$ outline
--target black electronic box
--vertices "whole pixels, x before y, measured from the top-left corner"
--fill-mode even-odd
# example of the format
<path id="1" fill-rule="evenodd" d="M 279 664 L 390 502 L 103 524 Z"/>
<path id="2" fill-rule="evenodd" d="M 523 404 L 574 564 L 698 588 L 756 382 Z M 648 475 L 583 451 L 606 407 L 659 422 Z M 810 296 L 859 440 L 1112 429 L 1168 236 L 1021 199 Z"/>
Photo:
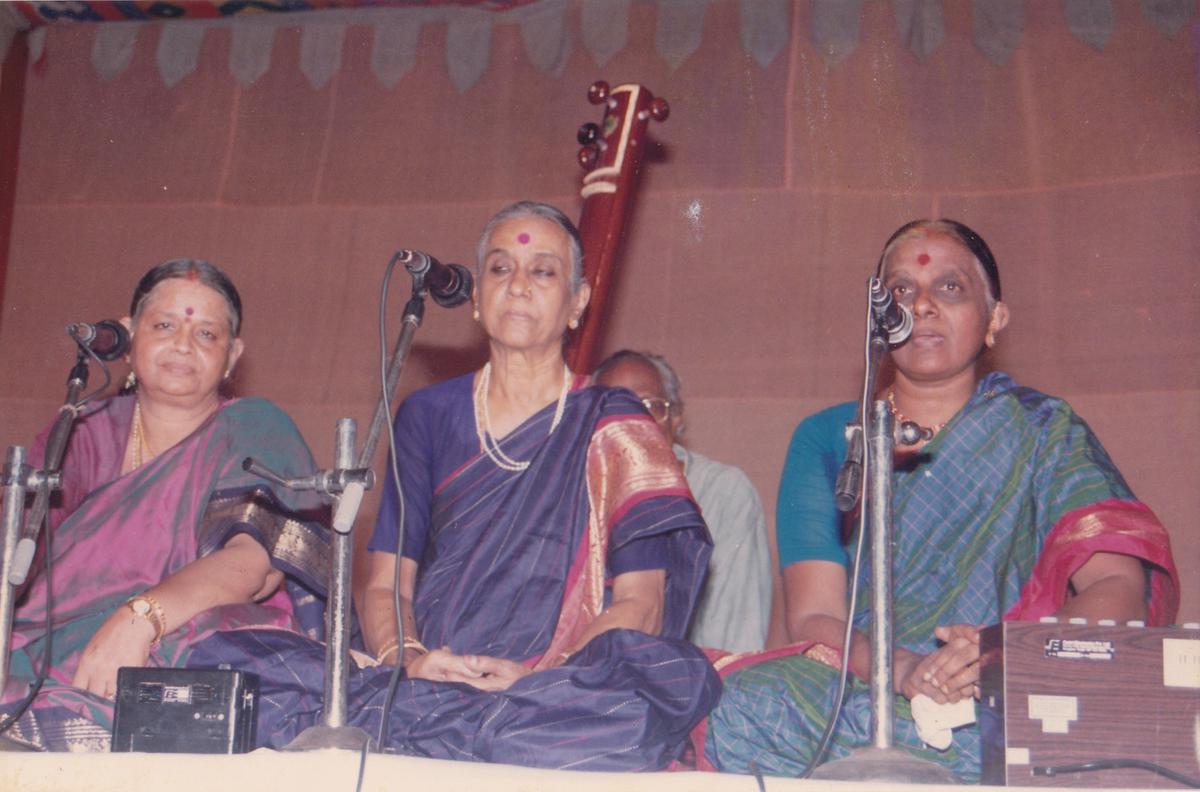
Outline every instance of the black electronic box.
<path id="1" fill-rule="evenodd" d="M 246 752 L 254 748 L 258 692 L 258 679 L 255 675 L 234 670 L 122 667 L 119 671 L 111 748 L 113 752 L 161 752 L 229 754 Z"/>

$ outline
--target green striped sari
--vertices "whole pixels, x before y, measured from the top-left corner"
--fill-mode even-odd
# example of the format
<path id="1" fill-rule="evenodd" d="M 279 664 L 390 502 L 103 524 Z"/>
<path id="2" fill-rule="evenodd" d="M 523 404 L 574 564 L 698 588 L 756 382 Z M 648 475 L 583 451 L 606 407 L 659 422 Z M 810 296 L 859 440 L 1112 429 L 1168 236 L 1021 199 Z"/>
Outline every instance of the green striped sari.
<path id="1" fill-rule="evenodd" d="M 1087 424 L 1063 401 L 1017 385 L 1005 374 L 993 373 L 981 380 L 973 397 L 947 426 L 894 479 L 894 645 L 925 655 L 938 647 L 932 631 L 940 624 L 994 624 L 1003 618 L 1031 620 L 1055 612 L 1067 598 L 1069 577 L 1097 551 L 1124 553 L 1144 560 L 1151 623 L 1168 623 L 1178 605 L 1178 586 L 1165 529 L 1134 496 Z M 836 685 L 836 669 L 794 653 L 747 666 L 728 674 L 721 702 L 708 719 L 703 758 L 719 769 L 745 773 L 752 763 L 765 773 L 788 776 L 804 772 L 826 724 Z M 980 746 L 977 726 L 956 729 L 953 745 L 945 753 L 926 748 L 916 734 L 907 698 L 896 696 L 895 744 L 947 767 L 965 782 L 979 780 Z M 852 678 L 826 760 L 835 759 L 871 742 L 869 684 Z M 869 626 L 870 570 L 864 568 L 855 625 L 861 631 Z"/>

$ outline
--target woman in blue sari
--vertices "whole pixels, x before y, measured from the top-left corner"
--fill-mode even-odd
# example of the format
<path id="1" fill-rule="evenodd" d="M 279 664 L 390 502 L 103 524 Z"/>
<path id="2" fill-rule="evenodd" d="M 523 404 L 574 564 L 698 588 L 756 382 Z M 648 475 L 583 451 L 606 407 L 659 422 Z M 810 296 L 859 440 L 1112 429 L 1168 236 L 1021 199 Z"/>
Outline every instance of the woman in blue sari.
<path id="1" fill-rule="evenodd" d="M 517 203 L 499 212 L 486 226 L 479 247 L 474 313 L 489 339 L 490 361 L 479 371 L 413 393 L 401 407 L 394 426 L 402 498 L 389 478 L 374 535 L 360 617 L 367 648 L 381 665 L 352 670 L 349 685 L 350 722 L 376 734 L 393 664 L 404 671 L 384 734 L 388 749 L 425 756 L 576 769 L 634 770 L 663 768 L 677 757 L 689 731 L 715 703 L 720 683 L 703 653 L 683 639 L 712 546 L 669 444 L 634 395 L 623 389 L 598 388 L 570 371 L 561 355 L 564 332 L 576 325 L 589 299 L 578 233 L 561 212 L 544 204 Z M 243 636 L 211 659 L 265 672 L 258 729 L 271 745 L 282 746 L 320 714 L 320 647 L 270 635 Z M 291 677 L 281 682 L 271 667 L 286 667 Z M 397 630 L 397 600 L 404 638 Z"/>
<path id="2" fill-rule="evenodd" d="M 926 747 L 915 728 L 909 702 L 921 694 L 944 705 L 978 694 L 979 628 L 1006 619 L 1034 620 L 1047 615 L 1170 623 L 1178 603 L 1178 582 L 1165 530 L 1146 506 L 1137 501 L 1089 427 L 1065 402 L 1019 385 L 1000 371 L 981 376 L 980 359 L 1009 321 L 992 252 L 976 232 L 952 220 L 907 223 L 888 240 L 879 263 L 882 282 L 914 316 L 913 335 L 892 353 L 894 380 L 879 396 L 891 405 L 896 421 L 917 423 L 921 439 L 897 451 L 893 490 L 895 544 L 893 565 L 895 744 L 947 767 L 964 781 L 978 781 L 980 770 L 979 728 L 964 725 L 944 752 Z M 849 615 L 847 555 L 832 494 L 837 471 L 845 454 L 844 426 L 855 416 L 855 405 L 848 402 L 805 419 L 793 437 L 780 486 L 777 523 L 791 649 L 728 665 L 723 700 L 710 717 L 702 743 L 705 760 L 719 769 L 745 772 L 752 765 L 777 775 L 801 775 L 811 763 L 832 705 L 846 619 L 865 630 L 870 606 L 866 596 Z M 853 678 L 826 758 L 838 758 L 870 743 L 869 646 L 859 631 L 846 654 Z M 861 571 L 860 592 L 870 591 L 868 570 Z"/>

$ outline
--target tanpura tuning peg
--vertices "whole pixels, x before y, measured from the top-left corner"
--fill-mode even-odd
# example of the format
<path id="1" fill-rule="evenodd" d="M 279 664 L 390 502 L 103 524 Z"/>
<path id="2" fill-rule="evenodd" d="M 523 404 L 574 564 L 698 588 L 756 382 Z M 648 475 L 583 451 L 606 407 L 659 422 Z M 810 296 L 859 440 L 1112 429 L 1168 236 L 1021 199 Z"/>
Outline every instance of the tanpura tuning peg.
<path id="1" fill-rule="evenodd" d="M 577 159 L 586 172 L 592 170 L 596 165 L 599 159 L 599 151 L 597 146 L 593 145 L 586 145 L 578 151 Z"/>
<path id="2" fill-rule="evenodd" d="M 600 129 L 598 125 L 594 123 L 589 122 L 582 125 L 579 129 L 577 135 L 577 141 L 582 145 L 587 145 L 595 143 L 600 138 Z"/>
<path id="3" fill-rule="evenodd" d="M 670 109 L 667 101 L 660 97 L 654 99 L 649 106 L 649 110 L 651 118 L 658 122 L 663 122 L 668 118 Z"/>
<path id="4" fill-rule="evenodd" d="M 610 91 L 610 87 L 606 81 L 597 81 L 590 86 L 588 92 L 588 99 L 591 104 L 601 104 L 608 98 Z"/>

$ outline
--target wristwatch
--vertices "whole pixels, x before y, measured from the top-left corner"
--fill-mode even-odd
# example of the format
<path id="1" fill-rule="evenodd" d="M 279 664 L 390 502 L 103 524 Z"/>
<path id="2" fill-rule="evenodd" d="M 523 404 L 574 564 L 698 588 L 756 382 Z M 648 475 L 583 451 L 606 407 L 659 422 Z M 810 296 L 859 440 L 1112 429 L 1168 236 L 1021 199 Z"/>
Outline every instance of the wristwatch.
<path id="1" fill-rule="evenodd" d="M 147 595 L 138 595 L 128 600 L 126 604 L 134 615 L 150 621 L 156 632 L 151 646 L 158 645 L 166 630 L 166 622 L 165 615 L 161 606 L 155 599 Z"/>

